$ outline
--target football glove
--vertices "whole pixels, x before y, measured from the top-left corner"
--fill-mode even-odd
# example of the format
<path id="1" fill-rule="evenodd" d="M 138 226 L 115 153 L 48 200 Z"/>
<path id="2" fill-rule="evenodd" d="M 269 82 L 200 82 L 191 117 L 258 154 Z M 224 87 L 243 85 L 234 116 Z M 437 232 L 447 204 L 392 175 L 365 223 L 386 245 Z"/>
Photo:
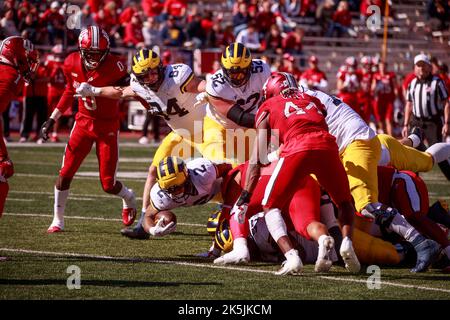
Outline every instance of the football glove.
<path id="1" fill-rule="evenodd" d="M 164 219 L 160 219 L 156 224 L 155 226 L 150 228 L 149 232 L 152 236 L 161 237 L 171 233 L 175 231 L 176 227 L 176 225 L 173 221 L 166 225 Z"/>
<path id="2" fill-rule="evenodd" d="M 55 124 L 55 120 L 51 118 L 48 119 L 48 120 L 44 122 L 42 126 L 40 131 L 41 137 L 44 141 L 47 141 L 49 138 L 49 133 L 50 133 L 52 129 L 54 124 Z"/>
<path id="3" fill-rule="evenodd" d="M 95 87 L 85 82 L 82 82 L 76 90 L 77 95 L 83 97 L 95 96 L 99 94 L 100 92 L 100 88 Z"/>
<path id="4" fill-rule="evenodd" d="M 196 103 L 194 104 L 194 108 L 199 106 L 203 104 L 208 102 L 208 94 L 205 92 L 200 92 L 196 97 Z"/>
<path id="5" fill-rule="evenodd" d="M 10 178 L 14 173 L 14 166 L 12 162 L 9 158 L 3 159 L 5 160 L 0 161 L 0 176 L 6 179 Z"/>
<path id="6" fill-rule="evenodd" d="M 248 204 L 250 201 L 251 195 L 248 191 L 244 190 L 243 190 L 238 200 L 233 207 L 231 211 L 231 215 L 234 216 L 235 221 L 236 221 L 240 224 L 244 224 L 245 222 L 246 213 L 248 209 Z"/>

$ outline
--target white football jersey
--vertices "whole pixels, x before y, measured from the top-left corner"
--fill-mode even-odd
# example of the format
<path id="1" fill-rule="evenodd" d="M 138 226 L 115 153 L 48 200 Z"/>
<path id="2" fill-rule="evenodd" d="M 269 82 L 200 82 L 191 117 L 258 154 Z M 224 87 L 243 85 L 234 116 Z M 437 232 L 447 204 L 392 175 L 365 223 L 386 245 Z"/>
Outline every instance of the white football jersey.
<path id="1" fill-rule="evenodd" d="M 206 92 L 213 97 L 237 102 L 247 113 L 256 114 L 258 108 L 261 103 L 263 85 L 269 77 L 271 73 L 270 66 L 262 60 L 258 59 L 253 59 L 252 61 L 251 74 L 249 80 L 244 86 L 237 88 L 231 86 L 224 76 L 222 69 L 218 70 L 206 81 Z M 206 111 L 207 115 L 227 129 L 234 129 L 242 127 L 231 120 L 217 111 L 211 104 L 207 104 Z"/>
<path id="2" fill-rule="evenodd" d="M 196 99 L 197 94 L 184 91 L 187 85 L 195 75 L 189 66 L 184 64 L 173 64 L 166 66 L 164 74 L 164 79 L 156 93 L 146 86 L 139 83 L 132 73 L 130 83 L 131 88 L 137 95 L 148 103 L 150 107 L 156 110 L 158 115 L 164 118 L 173 131 L 183 136 L 187 133 L 182 131 L 187 130 L 194 140 L 194 133 L 201 134 L 203 119 L 205 115 L 205 105 L 193 107 L 197 100 Z M 194 131 L 194 122 L 198 121 L 197 128 L 198 133 Z"/>
<path id="3" fill-rule="evenodd" d="M 327 112 L 327 115 L 325 119 L 329 129 L 329 131 L 335 138 L 340 152 L 342 152 L 349 144 L 355 140 L 369 140 L 375 137 L 377 135 L 356 112 L 349 106 L 338 98 L 319 91 L 307 89 L 300 87 L 307 94 L 315 97 L 319 99 L 325 107 Z"/>
<path id="4" fill-rule="evenodd" d="M 174 200 L 161 190 L 158 183 L 153 186 L 150 193 L 150 198 L 154 208 L 161 211 L 164 210 L 169 210 L 183 206 L 191 206 L 204 204 L 211 200 L 221 189 L 222 178 L 217 178 L 217 173 L 215 165 L 210 161 L 204 158 L 198 158 L 191 161 L 187 162 L 186 167 L 188 171 L 189 177 L 193 185 L 195 195 L 189 195 L 182 199 L 178 200 Z"/>

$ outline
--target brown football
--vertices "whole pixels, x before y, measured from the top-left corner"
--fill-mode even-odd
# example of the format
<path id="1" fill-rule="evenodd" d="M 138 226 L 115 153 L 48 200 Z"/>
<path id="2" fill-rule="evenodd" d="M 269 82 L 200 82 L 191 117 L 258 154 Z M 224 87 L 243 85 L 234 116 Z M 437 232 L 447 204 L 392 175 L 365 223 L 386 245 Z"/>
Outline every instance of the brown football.
<path id="1" fill-rule="evenodd" d="M 174 221 L 175 225 L 177 223 L 177 219 L 175 214 L 173 212 L 169 211 L 161 211 L 157 213 L 155 217 L 155 222 L 159 221 L 162 218 L 166 219 L 164 224 L 166 225 L 171 222 Z"/>

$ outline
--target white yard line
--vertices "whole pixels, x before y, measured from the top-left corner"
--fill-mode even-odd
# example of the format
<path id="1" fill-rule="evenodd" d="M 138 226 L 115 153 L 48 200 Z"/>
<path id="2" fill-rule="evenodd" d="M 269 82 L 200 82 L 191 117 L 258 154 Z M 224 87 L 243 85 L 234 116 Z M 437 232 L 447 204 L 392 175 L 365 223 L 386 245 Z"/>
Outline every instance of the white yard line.
<path id="1" fill-rule="evenodd" d="M 222 266 L 210 264 L 204 264 L 154 259 L 137 258 L 127 257 L 119 257 L 100 255 L 95 255 L 79 253 L 70 253 L 47 251 L 42 251 L 14 248 L 0 248 L 0 252 L 12 252 L 28 254 L 41 255 L 61 256 L 85 258 L 97 259 L 113 261 L 121 261 L 140 262 L 161 264 L 176 265 L 204 268 L 215 269 L 230 270 L 242 272 L 273 274 L 273 271 L 250 268 L 227 266 Z M 421 286 L 381 281 L 380 286 L 384 285 L 408 289 L 413 289 L 425 291 L 434 291 L 450 293 L 450 289 L 446 289 Z M 316 276 L 319 278 L 335 281 L 349 282 L 367 284 L 366 280 L 343 278 L 332 276 Z"/>
<path id="2" fill-rule="evenodd" d="M 77 216 L 71 216 L 65 215 L 64 218 L 67 219 L 84 220 L 105 221 L 122 221 L 122 219 L 116 218 L 93 217 Z M 8 212 L 3 214 L 3 215 L 12 216 L 34 217 L 53 218 L 53 215 L 47 214 L 25 213 L 8 213 Z M 178 223 L 176 224 L 182 226 L 186 226 L 201 227 L 206 228 L 206 223 L 204 224 L 182 223 Z"/>
<path id="3" fill-rule="evenodd" d="M 58 176 L 56 175 L 35 174 L 15 173 L 14 176 L 19 177 L 23 177 L 44 178 L 49 178 L 54 179 Z M 98 177 L 88 176 L 84 176 L 77 174 L 76 174 L 75 178 L 78 179 L 92 180 L 96 180 L 96 182 L 99 178 Z M 143 178 L 126 178 L 118 176 L 119 179 L 126 181 L 126 180 L 133 181 L 144 181 L 147 179 Z M 142 172 L 141 175 L 146 177 L 146 173 Z"/>

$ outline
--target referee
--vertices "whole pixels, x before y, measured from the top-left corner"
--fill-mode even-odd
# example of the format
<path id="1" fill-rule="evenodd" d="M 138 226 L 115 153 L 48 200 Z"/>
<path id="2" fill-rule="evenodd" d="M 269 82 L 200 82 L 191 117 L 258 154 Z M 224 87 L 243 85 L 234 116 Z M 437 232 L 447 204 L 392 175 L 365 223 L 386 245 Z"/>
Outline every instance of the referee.
<path id="1" fill-rule="evenodd" d="M 414 127 L 416 126 L 423 129 L 429 146 L 441 141 L 449 134 L 450 116 L 449 96 L 444 82 L 437 76 L 433 76 L 431 72 L 431 63 L 427 56 L 423 54 L 419 54 L 414 59 L 414 67 L 415 77 L 408 86 L 407 93 L 407 100 L 405 108 L 405 120 L 402 132 L 403 137 L 408 137 L 408 126 Z"/>

